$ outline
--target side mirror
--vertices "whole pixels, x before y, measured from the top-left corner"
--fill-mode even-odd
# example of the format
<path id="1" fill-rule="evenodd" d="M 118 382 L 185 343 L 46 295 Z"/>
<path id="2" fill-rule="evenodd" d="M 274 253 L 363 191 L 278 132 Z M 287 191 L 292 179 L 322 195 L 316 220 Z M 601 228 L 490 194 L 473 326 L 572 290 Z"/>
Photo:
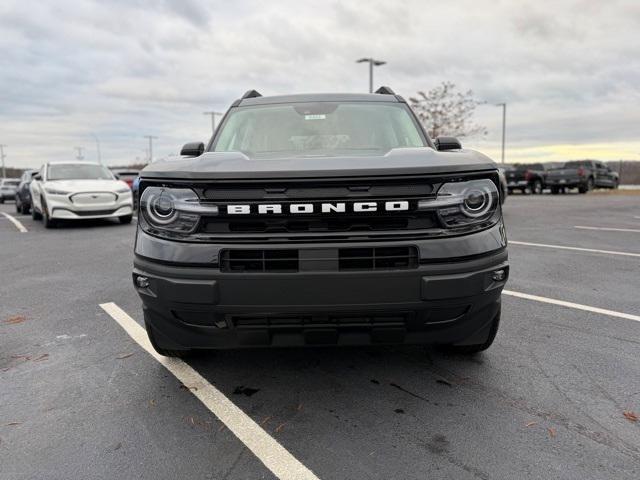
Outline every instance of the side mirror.
<path id="1" fill-rule="evenodd" d="M 189 156 L 196 157 L 202 155 L 204 151 L 204 142 L 192 142 L 184 145 L 181 150 L 180 155 L 183 156 Z"/>
<path id="2" fill-rule="evenodd" d="M 33 176 L 33 180 L 41 181 L 42 180 L 42 176 L 38 173 Z"/>
<path id="3" fill-rule="evenodd" d="M 438 136 L 435 140 L 434 144 L 438 151 L 443 151 L 461 149 L 462 147 L 460 142 L 457 138 L 453 137 L 442 136 Z"/>

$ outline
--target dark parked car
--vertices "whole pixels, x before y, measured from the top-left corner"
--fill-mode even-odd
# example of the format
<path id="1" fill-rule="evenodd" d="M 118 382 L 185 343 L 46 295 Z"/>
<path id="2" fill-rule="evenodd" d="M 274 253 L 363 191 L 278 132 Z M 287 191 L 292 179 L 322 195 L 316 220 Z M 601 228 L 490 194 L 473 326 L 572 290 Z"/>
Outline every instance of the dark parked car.
<path id="1" fill-rule="evenodd" d="M 7 200 L 14 200 L 17 187 L 19 183 L 19 179 L 5 178 L 0 179 L 0 204 L 4 203 Z"/>
<path id="2" fill-rule="evenodd" d="M 558 168 L 551 170 L 548 174 L 547 179 L 547 183 L 553 195 L 570 188 L 578 188 L 580 193 L 586 193 L 594 188 L 609 188 L 613 189 L 618 188 L 619 182 L 618 173 L 614 171 L 602 162 L 590 160 L 580 160 L 576 161 L 570 161 Z"/>
<path id="3" fill-rule="evenodd" d="M 505 170 L 505 175 L 509 192 L 512 193 L 515 189 L 527 194 L 531 193 L 536 194 L 542 194 L 547 184 L 546 180 L 548 173 L 554 166 L 553 164 L 541 163 L 533 163 L 531 164 L 515 164 Z"/>
<path id="4" fill-rule="evenodd" d="M 143 302 L 145 323 L 151 344 L 162 355 L 181 356 L 194 349 L 256 347 L 387 344 L 434 344 L 459 353 L 476 353 L 491 346 L 500 323 L 501 293 L 509 275 L 506 235 L 501 212 L 497 166 L 487 156 L 463 148 L 455 138 L 439 137 L 432 141 L 404 99 L 383 86 L 376 94 L 325 94 L 264 97 L 252 90 L 233 103 L 207 146 L 200 142 L 184 145 L 180 160 L 151 164 L 141 171 L 139 221 L 136 235 L 133 283 Z"/>
<path id="5" fill-rule="evenodd" d="M 31 207 L 31 199 L 29 187 L 34 175 L 38 174 L 38 170 L 26 170 L 21 177 L 16 192 L 15 200 L 16 212 L 24 214 L 29 214 Z"/>
<path id="6" fill-rule="evenodd" d="M 111 169 L 118 179 L 123 181 L 129 185 L 129 187 L 133 188 L 133 184 L 135 180 L 139 174 L 139 170 L 125 169 Z"/>

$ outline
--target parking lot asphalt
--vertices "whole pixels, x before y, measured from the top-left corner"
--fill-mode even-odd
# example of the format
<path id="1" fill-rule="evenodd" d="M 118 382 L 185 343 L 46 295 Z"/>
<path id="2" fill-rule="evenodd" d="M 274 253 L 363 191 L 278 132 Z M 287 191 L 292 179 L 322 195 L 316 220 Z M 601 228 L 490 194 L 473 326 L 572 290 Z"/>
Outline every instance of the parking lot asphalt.
<path id="1" fill-rule="evenodd" d="M 628 314 L 629 319 L 504 294 L 501 328 L 492 349 L 471 359 L 416 347 L 232 351 L 194 357 L 187 363 L 320 479 L 510 479 L 515 478 L 640 479 L 640 421 L 633 421 L 633 412 L 640 415 L 640 231 L 640 195 L 582 195 L 510 196 L 504 208 L 510 244 L 511 275 L 507 290 Z M 140 302 L 130 283 L 134 226 L 107 222 L 90 222 L 47 230 L 28 216 L 14 214 L 13 204 L 4 204 L 0 210 L 15 216 L 27 230 L 23 233 L 6 217 L 0 214 L 0 479 L 140 478 L 248 479 L 277 477 L 243 442 L 167 369 L 138 345 L 99 305 L 112 301 L 139 323 L 143 322 Z M 621 231 L 581 229 L 576 226 L 625 229 Z"/>

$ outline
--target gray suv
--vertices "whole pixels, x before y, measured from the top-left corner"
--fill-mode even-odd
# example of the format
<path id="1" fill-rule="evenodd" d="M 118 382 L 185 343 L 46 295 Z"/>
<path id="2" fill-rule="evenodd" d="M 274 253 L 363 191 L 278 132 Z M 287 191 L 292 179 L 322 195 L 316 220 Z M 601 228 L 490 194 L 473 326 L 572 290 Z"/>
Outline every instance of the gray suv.
<path id="1" fill-rule="evenodd" d="M 388 344 L 435 344 L 458 353 L 476 353 L 491 346 L 500 322 L 501 293 L 509 274 L 506 234 L 501 212 L 499 176 L 495 162 L 478 152 L 463 149 L 454 137 L 430 138 L 404 99 L 383 86 L 376 94 L 324 94 L 265 97 L 251 90 L 229 108 L 209 144 L 193 143 L 183 146 L 181 160 L 148 165 L 140 174 L 139 222 L 136 236 L 133 283 L 142 300 L 147 331 L 153 347 L 162 355 L 181 356 L 197 349 L 221 348 Z"/>

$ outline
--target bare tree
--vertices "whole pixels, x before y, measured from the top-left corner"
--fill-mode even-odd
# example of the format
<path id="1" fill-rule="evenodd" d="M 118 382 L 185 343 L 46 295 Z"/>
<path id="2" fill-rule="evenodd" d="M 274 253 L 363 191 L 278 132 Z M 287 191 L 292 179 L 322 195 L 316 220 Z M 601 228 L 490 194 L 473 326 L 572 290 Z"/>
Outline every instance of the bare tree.
<path id="1" fill-rule="evenodd" d="M 472 90 L 464 92 L 458 92 L 454 83 L 450 82 L 443 82 L 440 86 L 433 88 L 426 93 L 422 91 L 417 92 L 417 97 L 410 97 L 410 103 L 412 107 L 432 138 L 442 135 L 458 137 L 468 137 L 476 135 L 487 135 L 486 127 L 474 123 L 472 119 L 476 106 L 483 103 L 474 98 Z"/>

